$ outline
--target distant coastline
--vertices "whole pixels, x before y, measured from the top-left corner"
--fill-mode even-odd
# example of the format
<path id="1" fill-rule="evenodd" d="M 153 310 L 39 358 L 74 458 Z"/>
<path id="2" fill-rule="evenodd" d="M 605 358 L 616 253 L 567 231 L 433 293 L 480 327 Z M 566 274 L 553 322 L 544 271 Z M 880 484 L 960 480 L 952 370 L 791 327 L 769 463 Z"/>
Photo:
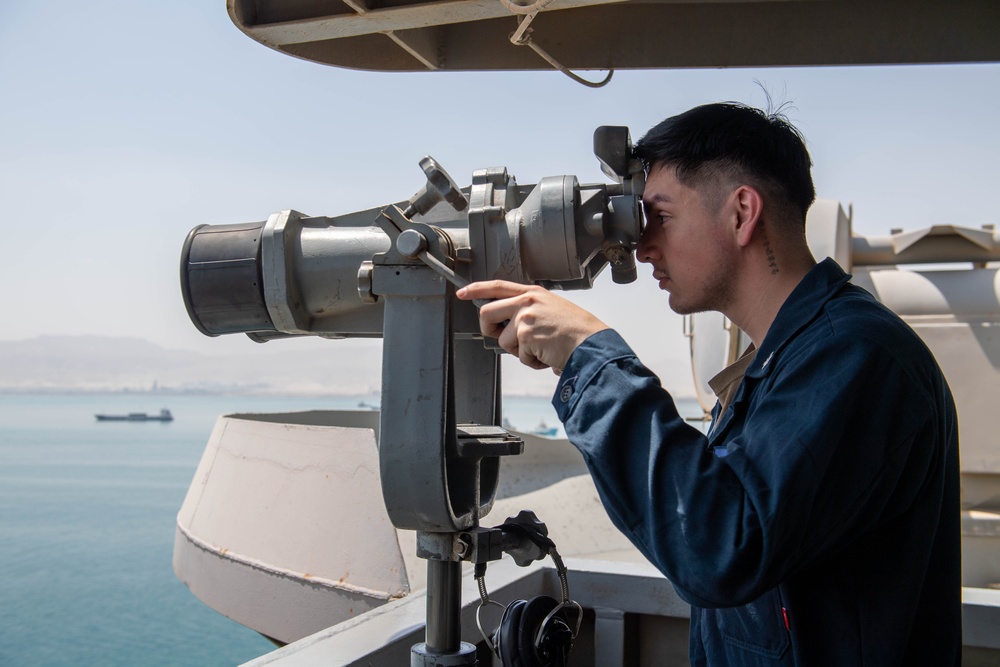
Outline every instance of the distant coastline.
<path id="1" fill-rule="evenodd" d="M 169 349 L 139 338 L 104 336 L 41 336 L 21 341 L 0 341 L 0 395 L 21 393 L 42 394 L 102 394 L 284 396 L 318 397 L 377 396 L 381 393 L 381 353 L 379 347 L 344 344 L 331 345 L 318 354 L 315 349 L 293 347 L 257 354 L 210 355 L 188 350 Z M 559 379 L 551 373 L 533 371 L 504 354 L 503 383 L 505 397 L 550 398 Z M 665 369 L 654 368 L 665 379 L 673 379 L 676 385 L 667 387 L 676 398 L 694 398 L 690 367 Z"/>

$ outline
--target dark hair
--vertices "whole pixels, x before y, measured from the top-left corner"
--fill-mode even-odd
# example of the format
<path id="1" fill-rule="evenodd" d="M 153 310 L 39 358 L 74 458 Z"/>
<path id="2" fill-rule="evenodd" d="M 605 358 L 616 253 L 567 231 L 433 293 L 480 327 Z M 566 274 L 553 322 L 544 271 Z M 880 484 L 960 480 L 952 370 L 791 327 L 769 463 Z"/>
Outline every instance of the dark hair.
<path id="1" fill-rule="evenodd" d="M 727 177 L 743 181 L 763 191 L 764 196 L 778 197 L 779 201 L 771 203 L 779 210 L 792 206 L 789 211 L 801 222 L 816 196 L 810 172 L 811 160 L 801 135 L 795 127 L 779 113 L 768 113 L 733 101 L 699 106 L 663 121 L 648 131 L 635 145 L 634 152 L 648 170 L 653 167 L 674 167 L 679 181 L 687 185 L 701 184 L 708 178 Z"/>

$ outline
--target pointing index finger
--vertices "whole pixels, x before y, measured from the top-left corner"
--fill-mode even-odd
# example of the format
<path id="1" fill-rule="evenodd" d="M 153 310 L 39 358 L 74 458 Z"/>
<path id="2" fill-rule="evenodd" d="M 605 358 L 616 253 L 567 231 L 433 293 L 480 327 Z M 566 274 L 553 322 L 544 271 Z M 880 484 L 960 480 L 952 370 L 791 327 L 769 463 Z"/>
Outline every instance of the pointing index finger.
<path id="1" fill-rule="evenodd" d="M 517 296 L 524 293 L 528 288 L 527 286 L 507 281 L 499 280 L 491 280 L 472 283 L 460 289 L 456 293 L 457 297 L 464 300 L 483 299 L 502 299 Z"/>

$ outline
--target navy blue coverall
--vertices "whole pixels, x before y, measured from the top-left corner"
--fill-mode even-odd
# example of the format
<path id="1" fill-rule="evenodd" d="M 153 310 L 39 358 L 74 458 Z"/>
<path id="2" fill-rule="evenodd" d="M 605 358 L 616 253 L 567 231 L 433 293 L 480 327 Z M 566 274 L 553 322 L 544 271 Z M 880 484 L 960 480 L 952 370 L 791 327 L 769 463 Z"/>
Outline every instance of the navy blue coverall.
<path id="1" fill-rule="evenodd" d="M 615 331 L 605 330 L 590 337 L 570 357 L 552 401 L 572 443 L 582 452 L 610 518 L 691 605 L 690 659 L 693 665 L 780 665 L 821 666 L 952 665 L 961 662 L 960 511 L 957 419 L 951 392 L 932 354 L 912 330 L 828 259 L 813 267 L 784 303 L 723 415 L 717 404 L 708 436 L 683 421 L 670 396 Z"/>

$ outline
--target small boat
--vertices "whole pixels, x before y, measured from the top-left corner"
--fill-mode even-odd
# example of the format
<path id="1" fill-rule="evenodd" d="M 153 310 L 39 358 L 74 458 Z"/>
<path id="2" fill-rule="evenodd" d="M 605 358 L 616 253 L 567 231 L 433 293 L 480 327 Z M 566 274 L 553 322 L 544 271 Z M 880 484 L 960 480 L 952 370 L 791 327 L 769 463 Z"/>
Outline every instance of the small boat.
<path id="1" fill-rule="evenodd" d="M 558 427 L 548 427 L 543 419 L 536 428 L 531 431 L 532 434 L 547 437 L 555 437 L 558 432 Z"/>
<path id="2" fill-rule="evenodd" d="M 173 421 L 173 417 L 171 413 L 168 409 L 162 409 L 159 414 L 155 414 L 151 415 L 143 412 L 136 412 L 123 415 L 95 414 L 97 421 L 121 421 L 138 422 L 151 421 L 168 422 Z"/>

